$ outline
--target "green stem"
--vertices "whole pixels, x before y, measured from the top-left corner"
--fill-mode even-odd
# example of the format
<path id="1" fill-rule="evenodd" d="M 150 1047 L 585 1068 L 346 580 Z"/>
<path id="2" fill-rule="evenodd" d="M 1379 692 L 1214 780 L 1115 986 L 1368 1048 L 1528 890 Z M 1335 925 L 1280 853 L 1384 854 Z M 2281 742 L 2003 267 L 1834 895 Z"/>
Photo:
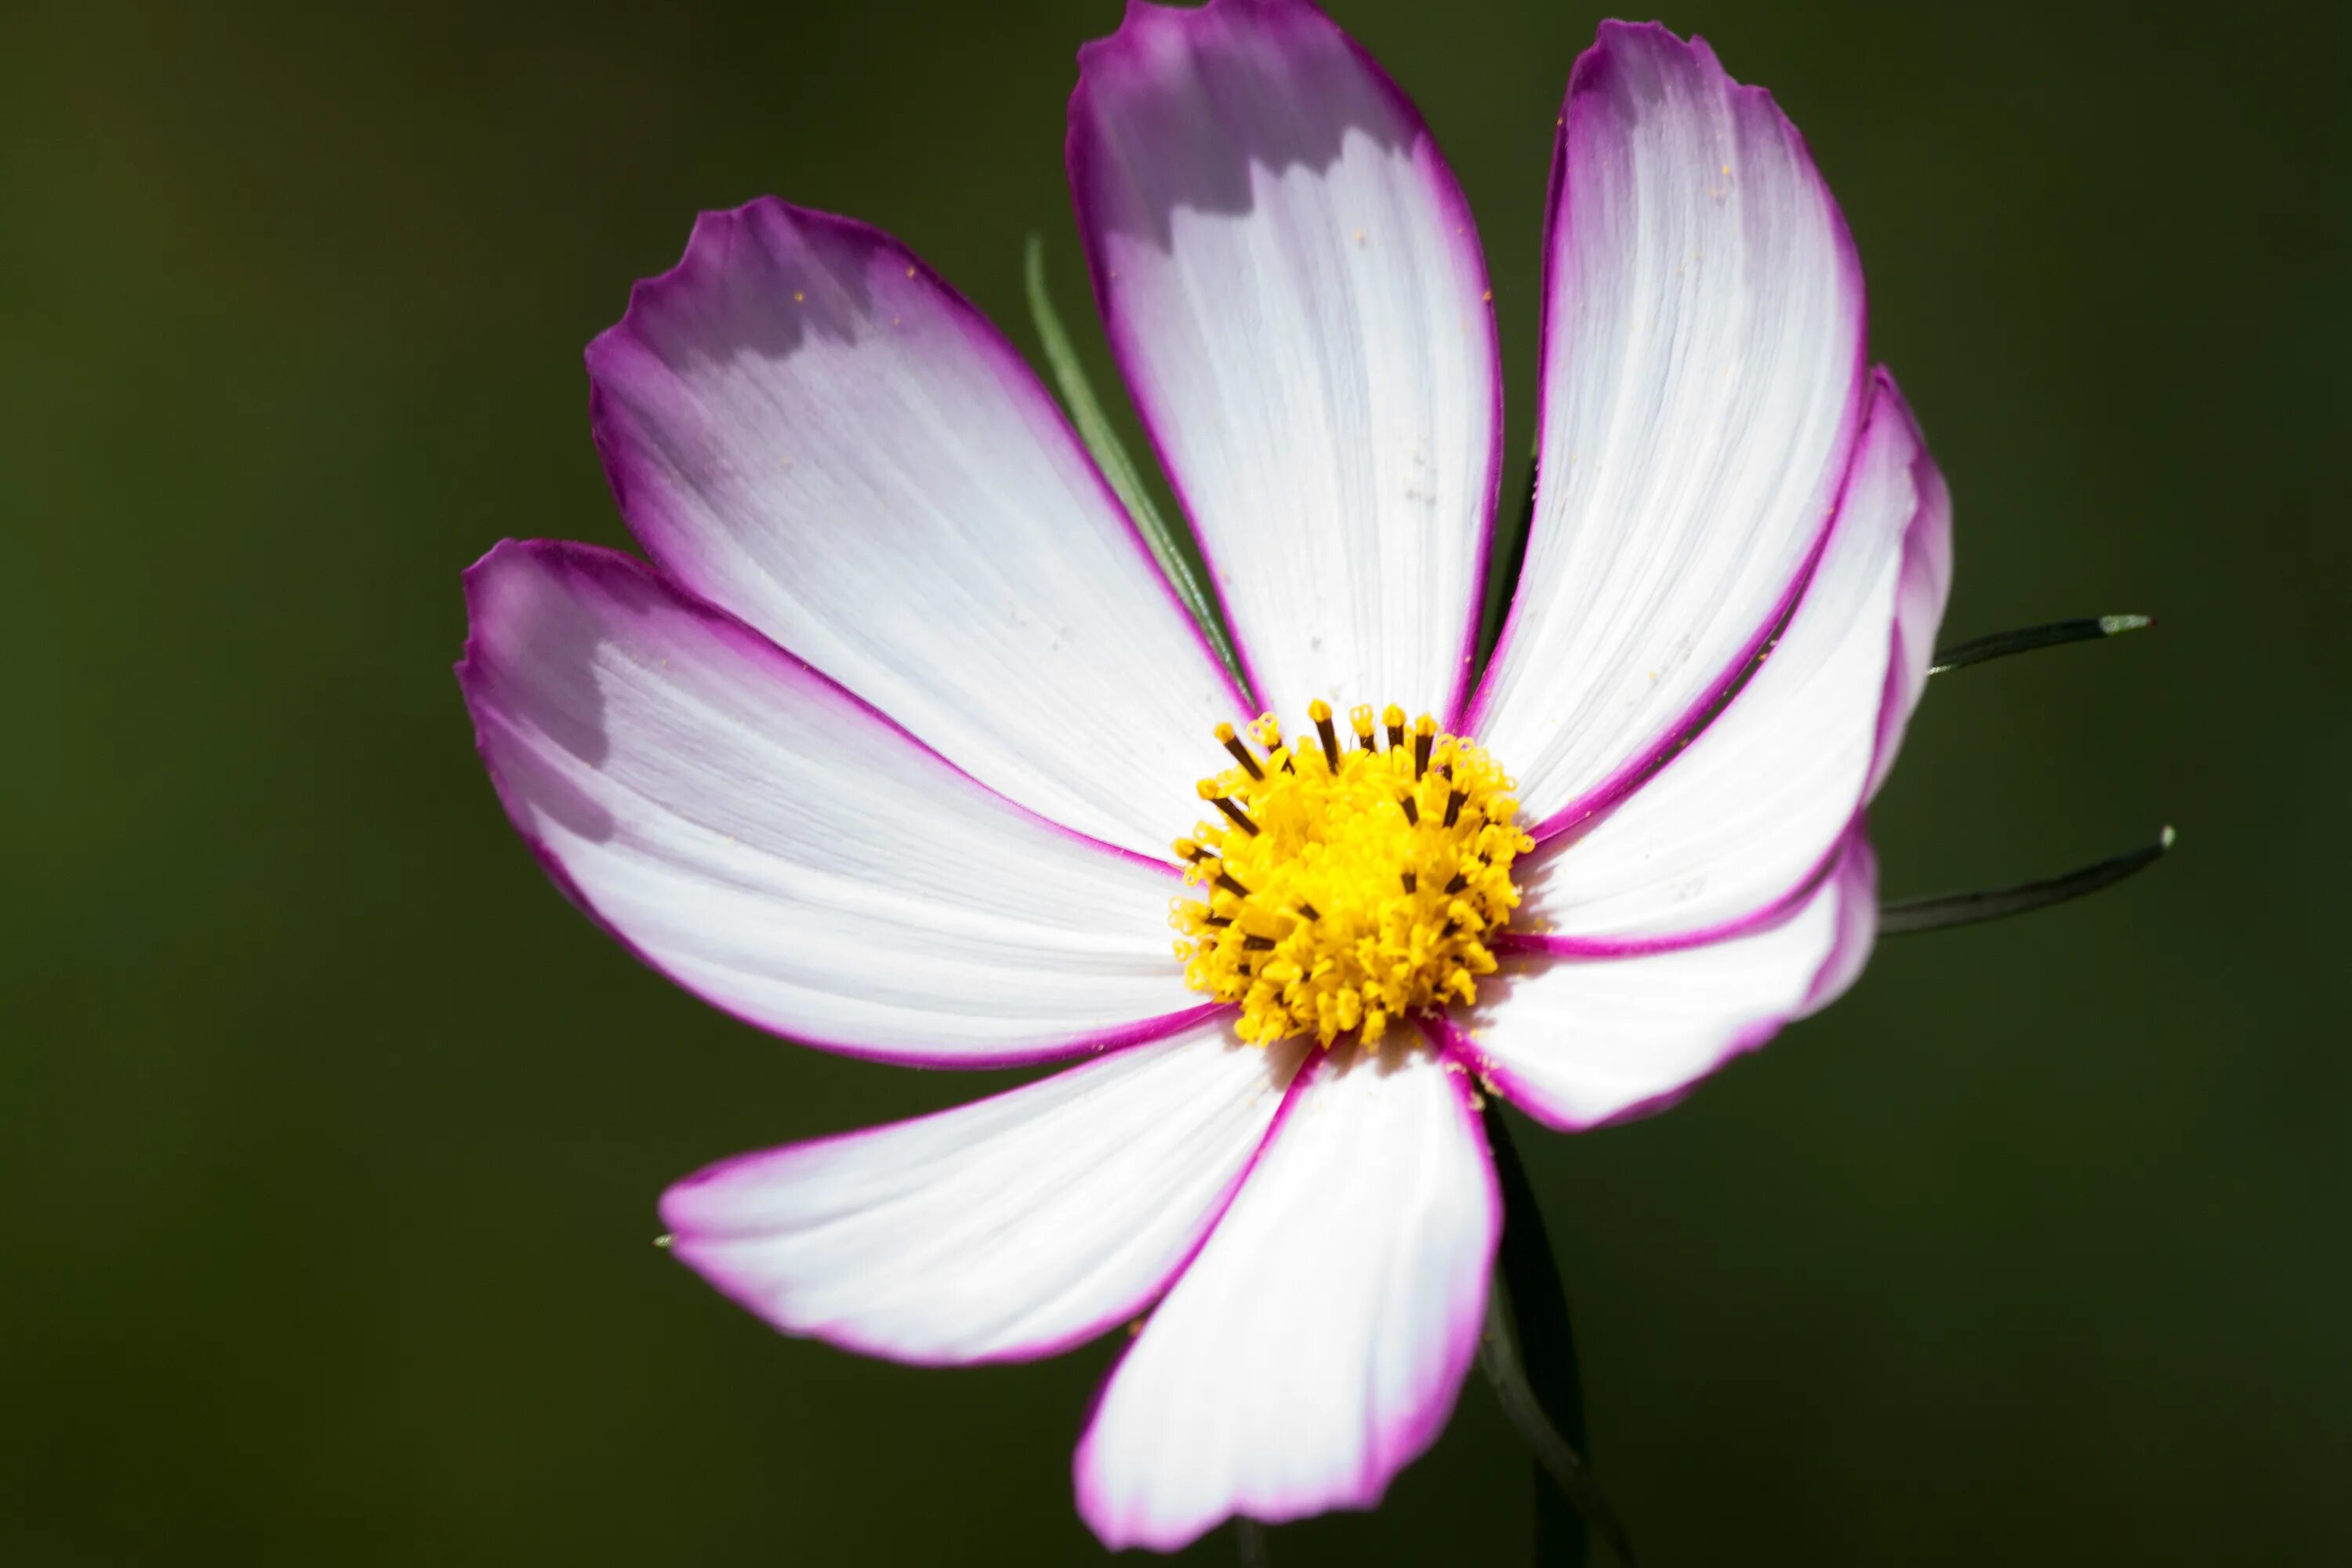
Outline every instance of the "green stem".
<path id="1" fill-rule="evenodd" d="M 1541 1568 L 1580 1568 L 1588 1554 L 1586 1526 L 1598 1534 L 1619 1562 L 1631 1568 L 1635 1561 L 1623 1530 L 1602 1497 L 1580 1453 L 1585 1440 L 1580 1381 L 1565 1291 L 1538 1202 L 1498 1101 L 1489 1098 L 1483 1115 L 1503 1201 L 1504 1225 L 1479 1360 L 1507 1416 L 1534 1451 L 1538 1469 L 1536 1559 Z"/>

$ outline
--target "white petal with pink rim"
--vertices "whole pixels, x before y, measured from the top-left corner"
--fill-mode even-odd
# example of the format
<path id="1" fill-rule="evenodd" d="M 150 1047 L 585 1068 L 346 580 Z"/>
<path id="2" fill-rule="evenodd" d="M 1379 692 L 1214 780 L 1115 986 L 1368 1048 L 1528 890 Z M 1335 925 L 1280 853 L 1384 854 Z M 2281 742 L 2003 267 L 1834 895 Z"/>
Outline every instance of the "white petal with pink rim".
<path id="1" fill-rule="evenodd" d="M 1874 795 L 1893 766 L 1909 721 L 1924 692 L 1949 593 L 1954 571 L 1951 500 L 1948 487 L 1921 438 L 1913 464 L 1913 484 L 1918 499 L 1917 510 L 1906 537 L 1896 603 L 1895 646 L 1889 673 L 1869 792 Z M 1885 392 L 1895 398 L 1916 437 L 1918 426 L 1890 377 L 1885 378 Z"/>
<path id="2" fill-rule="evenodd" d="M 1059 829 L 987 791 L 808 667 L 626 557 L 584 546 L 505 544 L 468 575 L 473 635 L 460 673 L 484 759 L 518 827 L 566 889 L 621 939 L 679 984 L 761 1026 L 846 1054 L 971 1065 L 1045 1058 L 1161 1032 L 1203 1011 L 1169 960 L 1166 902 L 1178 885 L 1173 871 Z"/>
<path id="3" fill-rule="evenodd" d="M 625 319 L 591 344 L 592 417 L 616 498 L 633 531 L 665 570 L 864 698 L 983 783 L 1055 821 L 1129 849 L 1157 854 L 1192 807 L 1187 749 L 1208 725 L 1240 715 L 1244 705 L 1043 386 L 1000 333 L 894 239 L 863 225 L 769 200 L 703 216 L 677 268 L 637 287 Z"/>
<path id="4" fill-rule="evenodd" d="M 1856 832 L 1827 875 L 1787 912 L 1735 936 L 1631 957 L 1570 958 L 1521 950 L 1482 984 L 1478 1005 L 1448 1017 L 1448 1042 L 1472 1058 L 1512 1102 L 1553 1128 L 1577 1131 L 1661 1110 L 1737 1055 L 1759 1047 L 1789 1021 L 1823 1006 L 1857 977 L 1875 931 L 1875 863 L 1866 840 Z"/>
<path id="5" fill-rule="evenodd" d="M 1864 411 L 1864 304 L 1860 271 L 1841 216 L 1798 134 L 1763 90 L 1733 83 L 1701 41 L 1684 42 L 1659 26 L 1607 23 L 1572 73 L 1556 152 L 1547 256 L 1537 504 L 1512 613 L 1471 711 L 1470 728 L 1514 768 L 1538 837 L 1618 797 L 1706 712 L 1788 611 L 1823 536 Z"/>
<path id="6" fill-rule="evenodd" d="M 661 1204 L 676 1256 L 775 1327 L 865 1352 L 924 1364 L 1022 1359 L 1057 1352 L 1121 1322 L 1156 1299 L 1223 1211 L 1274 1118 L 1301 1052 L 1242 1047 L 1221 1015 L 1162 1041 L 1128 1047 L 1013 1090 L 916 1121 L 738 1158 L 679 1182 Z"/>
<path id="7" fill-rule="evenodd" d="M 1910 540 L 1937 515 L 1921 481 L 1932 469 L 1906 408 L 1882 374 L 1829 542 L 1796 610 L 1763 663 L 1719 717 L 1657 774 L 1584 831 L 1559 834 L 1529 857 L 1519 885 L 1525 902 L 1516 925 L 1553 952 L 1606 952 L 1735 931 L 1796 896 L 1819 877 L 1864 805 L 1881 744 L 1891 742 L 1885 708 L 1903 699 L 1895 679 L 1896 604 Z"/>
<path id="8" fill-rule="evenodd" d="M 1115 353 L 1210 563 L 1258 699 L 1276 713 L 1375 699 L 1451 716 L 1466 681 L 1500 458 L 1500 384 L 1486 269 L 1469 208 L 1417 111 L 1366 54 L 1312 6 L 1293 0 L 1217 0 L 1197 10 L 1131 4 L 1116 36 L 1085 47 L 1069 121 L 1069 174 L 1093 279 Z"/>
<path id="9" fill-rule="evenodd" d="M 1374 1507 L 1395 1474 L 1435 1440 L 1475 1352 L 1500 1218 L 1500 1199 L 1467 1079 L 1416 1043 L 1399 1041 L 1375 1057 L 1352 1052 L 1312 1058 L 1241 1194 L 1108 1381 L 1075 1460 L 1079 1509 L 1107 1545 L 1175 1550 L 1233 1513 L 1275 1522 L 1329 1510 Z"/>

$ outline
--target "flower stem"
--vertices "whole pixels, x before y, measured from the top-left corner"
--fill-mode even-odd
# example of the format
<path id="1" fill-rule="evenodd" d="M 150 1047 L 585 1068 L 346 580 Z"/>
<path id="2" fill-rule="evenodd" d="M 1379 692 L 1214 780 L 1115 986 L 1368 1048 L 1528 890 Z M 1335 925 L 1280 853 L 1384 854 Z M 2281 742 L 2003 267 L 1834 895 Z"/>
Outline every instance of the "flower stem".
<path id="1" fill-rule="evenodd" d="M 1129 514 L 1160 568 L 1220 659 L 1244 691 L 1249 689 L 1218 608 L 1179 531 L 1153 503 L 1139 471 L 1118 437 L 1094 391 L 1051 299 L 1045 277 L 1044 237 L 1034 232 L 1027 237 L 1024 257 L 1024 280 L 1032 317 L 1047 363 L 1077 431 L 1104 476 Z"/>
<path id="2" fill-rule="evenodd" d="M 2126 614 L 2067 620 L 1991 634 L 1937 651 L 1927 674 L 1938 675 L 1995 658 L 2070 643 L 2100 639 L 2153 626 L 2152 616 Z"/>
<path id="3" fill-rule="evenodd" d="M 1904 900 L 1881 906 L 1878 932 L 1882 935 L 1911 934 L 1976 923 L 2021 914 L 2091 894 L 2126 879 L 2160 858 L 2175 843 L 2176 832 L 2168 825 L 2155 841 L 2060 876 L 2003 889 Z"/>
<path id="4" fill-rule="evenodd" d="M 1271 1562 L 1267 1528 L 1255 1521 L 1244 1518 L 1235 1519 L 1235 1535 L 1238 1563 L 1244 1568 L 1267 1568 Z"/>
<path id="5" fill-rule="evenodd" d="M 1587 1525 L 1626 1568 L 1636 1563 L 1630 1543 L 1579 1452 L 1584 1442 L 1582 1398 L 1565 1290 L 1535 1194 L 1521 1163 L 1498 1100 L 1489 1098 L 1483 1117 L 1503 1199 L 1504 1226 L 1497 1255 L 1496 1289 L 1490 1292 L 1479 1361 L 1511 1422 L 1534 1451 L 1537 1464 L 1536 1562 L 1539 1568 L 1580 1568 L 1588 1557 Z"/>

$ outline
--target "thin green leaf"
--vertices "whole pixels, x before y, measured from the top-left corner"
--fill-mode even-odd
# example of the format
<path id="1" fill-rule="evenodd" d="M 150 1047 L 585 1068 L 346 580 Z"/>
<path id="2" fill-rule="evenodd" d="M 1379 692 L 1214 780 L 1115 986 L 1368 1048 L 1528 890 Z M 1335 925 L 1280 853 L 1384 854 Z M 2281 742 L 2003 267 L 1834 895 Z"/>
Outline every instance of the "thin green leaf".
<path id="1" fill-rule="evenodd" d="M 2175 830 L 2168 825 L 2154 842 L 2056 877 L 2004 889 L 1919 898 L 1883 904 L 1879 918 L 1880 935 L 1911 934 L 1967 925 L 2025 913 L 2092 894 L 2130 877 L 2161 858 L 2176 841 Z"/>
<path id="2" fill-rule="evenodd" d="M 1051 300 L 1045 269 L 1045 245 L 1041 234 L 1026 237 L 1024 276 L 1029 306 L 1046 361 L 1076 429 L 1112 489 L 1128 510 L 1159 566 L 1238 686 L 1246 693 L 1248 687 L 1215 602 L 1196 568 L 1187 538 L 1154 506 L 1142 477 L 1112 426 L 1084 371 L 1074 346 Z"/>
<path id="3" fill-rule="evenodd" d="M 2096 640 L 2153 626 L 2152 616 L 2126 614 L 2067 620 L 1996 633 L 1937 651 L 1927 673 L 1939 675 L 1989 660 L 2070 643 Z"/>

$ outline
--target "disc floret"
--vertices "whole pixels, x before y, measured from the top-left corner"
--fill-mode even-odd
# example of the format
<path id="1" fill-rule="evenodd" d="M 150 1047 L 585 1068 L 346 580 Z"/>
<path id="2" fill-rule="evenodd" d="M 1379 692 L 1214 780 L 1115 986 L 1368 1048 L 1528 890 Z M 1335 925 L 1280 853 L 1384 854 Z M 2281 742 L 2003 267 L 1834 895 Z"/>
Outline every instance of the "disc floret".
<path id="1" fill-rule="evenodd" d="M 1311 1033 L 1325 1047 L 1349 1030 L 1377 1045 L 1397 1015 L 1475 1000 L 1475 978 L 1496 970 L 1491 943 L 1519 902 L 1509 868 L 1533 841 L 1515 825 L 1514 784 L 1479 745 L 1440 731 L 1428 714 L 1408 727 L 1402 709 L 1353 708 L 1343 737 L 1327 702 L 1309 704 L 1313 733 L 1286 741 L 1272 713 L 1249 726 L 1261 754 L 1229 724 L 1215 732 L 1235 764 L 1197 786 L 1215 815 L 1174 846 L 1201 897 L 1176 900 L 1171 916 L 1190 985 L 1219 1001 L 1239 1005 L 1241 1037 L 1261 1044 Z"/>

